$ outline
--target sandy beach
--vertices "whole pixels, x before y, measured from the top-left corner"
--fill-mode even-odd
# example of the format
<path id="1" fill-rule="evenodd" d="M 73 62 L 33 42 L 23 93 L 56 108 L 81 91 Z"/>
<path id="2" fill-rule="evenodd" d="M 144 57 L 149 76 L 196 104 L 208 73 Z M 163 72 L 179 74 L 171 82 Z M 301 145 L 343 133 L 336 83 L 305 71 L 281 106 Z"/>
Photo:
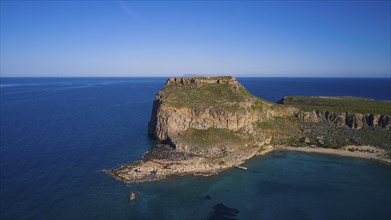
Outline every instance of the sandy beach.
<path id="1" fill-rule="evenodd" d="M 347 146 L 340 149 L 325 148 L 315 147 L 301 147 L 281 146 L 277 146 L 273 148 L 276 150 L 282 150 L 302 152 L 313 153 L 327 154 L 332 155 L 348 157 L 352 157 L 366 159 L 384 163 L 390 165 L 391 165 L 391 159 L 385 158 L 384 156 L 386 152 L 385 150 L 381 149 L 371 146 L 355 146 Z"/>

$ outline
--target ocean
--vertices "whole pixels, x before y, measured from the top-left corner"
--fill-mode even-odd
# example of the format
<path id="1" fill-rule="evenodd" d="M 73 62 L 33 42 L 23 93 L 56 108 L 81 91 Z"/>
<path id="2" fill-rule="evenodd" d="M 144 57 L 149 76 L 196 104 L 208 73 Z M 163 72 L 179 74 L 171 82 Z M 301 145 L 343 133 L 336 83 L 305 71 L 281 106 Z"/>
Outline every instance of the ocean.
<path id="1" fill-rule="evenodd" d="M 254 158 L 245 163 L 248 170 L 231 169 L 210 177 L 190 176 L 172 177 L 159 182 L 132 184 L 126 185 L 107 176 L 103 171 L 140 159 L 143 153 L 153 147 L 155 142 L 147 137 L 147 127 L 155 94 L 163 87 L 167 78 L 0 78 L 1 103 L 0 134 L 0 219 L 220 219 L 224 217 L 238 219 L 391 219 L 391 167 L 366 160 L 296 152 L 275 152 L 262 157 Z M 391 100 L 391 79 L 311 78 L 238 78 L 240 82 L 253 94 L 270 101 L 277 101 L 284 96 L 301 95 L 318 96 L 355 96 L 386 100 Z M 137 200 L 131 204 L 128 200 L 131 191 L 137 192 Z"/>

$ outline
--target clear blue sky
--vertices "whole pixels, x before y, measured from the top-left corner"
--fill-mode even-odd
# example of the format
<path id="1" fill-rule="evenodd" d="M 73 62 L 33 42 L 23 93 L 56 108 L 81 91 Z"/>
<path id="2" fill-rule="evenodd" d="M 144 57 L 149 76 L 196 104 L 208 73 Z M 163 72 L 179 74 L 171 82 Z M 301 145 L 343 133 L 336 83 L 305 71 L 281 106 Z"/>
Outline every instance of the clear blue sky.
<path id="1" fill-rule="evenodd" d="M 180 76 L 186 74 L 229 74 L 239 76 L 315 76 L 390 77 L 390 1 L 365 1 L 267 2 L 153 2 L 57 1 L 53 2 L 1 1 L 1 76 Z"/>

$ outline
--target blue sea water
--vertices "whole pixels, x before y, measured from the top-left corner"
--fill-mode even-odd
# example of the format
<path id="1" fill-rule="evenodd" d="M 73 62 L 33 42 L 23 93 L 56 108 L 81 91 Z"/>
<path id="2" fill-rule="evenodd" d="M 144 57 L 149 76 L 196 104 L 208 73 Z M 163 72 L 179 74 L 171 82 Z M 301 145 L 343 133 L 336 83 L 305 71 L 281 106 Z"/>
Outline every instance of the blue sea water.
<path id="1" fill-rule="evenodd" d="M 102 170 L 116 167 L 140 159 L 143 153 L 154 146 L 154 141 L 147 138 L 147 125 L 150 115 L 154 96 L 164 85 L 166 78 L 1 78 L 0 89 L 1 94 L 0 113 L 0 219 L 205 219 L 221 215 L 223 206 L 231 208 L 225 210 L 227 216 L 239 219 L 391 219 L 391 167 L 365 160 L 304 153 L 278 152 L 250 160 L 245 164 L 247 171 L 232 169 L 210 177 L 172 177 L 160 182 L 125 185 L 106 175 Z M 284 96 L 293 95 L 358 96 L 382 100 L 391 99 L 391 79 L 303 78 L 239 78 L 240 82 L 254 94 L 270 101 L 276 101 Z M 137 191 L 138 199 L 133 203 L 128 203 L 129 191 Z"/>

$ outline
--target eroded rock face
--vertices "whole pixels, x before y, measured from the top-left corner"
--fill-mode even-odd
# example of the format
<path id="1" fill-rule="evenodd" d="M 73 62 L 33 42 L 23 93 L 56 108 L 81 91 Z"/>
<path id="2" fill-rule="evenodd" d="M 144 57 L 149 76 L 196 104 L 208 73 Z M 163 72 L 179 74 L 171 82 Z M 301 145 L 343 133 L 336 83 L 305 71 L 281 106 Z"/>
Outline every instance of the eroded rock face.
<path id="1" fill-rule="evenodd" d="M 253 123 L 258 121 L 265 117 L 257 112 L 243 112 L 245 113 L 230 112 L 213 108 L 200 112 L 187 108 L 182 108 L 178 109 L 170 106 L 162 106 L 156 110 L 155 113 L 151 115 L 151 120 L 149 124 L 149 134 L 150 136 L 159 140 L 164 140 L 169 137 L 177 134 L 190 128 L 202 129 L 215 128 L 224 128 L 236 131 L 242 129 L 244 132 L 251 133 L 252 129 Z"/>
<path id="2" fill-rule="evenodd" d="M 229 111 L 214 105 L 202 110 L 185 107 L 176 107 L 167 103 L 167 97 L 163 95 L 162 91 L 155 96 L 152 113 L 148 128 L 148 132 L 149 136 L 160 141 L 164 140 L 190 128 L 200 129 L 217 128 L 223 128 L 236 131 L 240 130 L 245 133 L 252 133 L 253 129 L 254 123 L 267 119 L 269 117 L 273 117 L 287 115 L 292 115 L 292 111 L 283 110 L 272 110 L 267 108 L 271 103 L 263 102 L 264 108 L 255 110 L 251 108 L 257 100 L 253 97 L 241 101 L 233 104 L 240 107 L 240 111 Z M 173 85 L 178 86 L 190 86 L 201 87 L 204 85 L 217 84 L 230 85 L 233 90 L 243 86 L 233 77 L 226 79 L 206 79 L 184 78 L 170 78 L 167 82 L 165 86 Z"/>
<path id="3" fill-rule="evenodd" d="M 326 111 L 312 111 L 310 112 L 300 111 L 296 113 L 296 117 L 298 117 L 303 120 L 309 122 L 315 122 L 328 121 L 332 122 L 341 127 L 346 127 L 358 129 L 368 126 L 374 127 L 378 126 L 384 128 L 391 129 L 391 118 L 389 115 L 371 114 L 351 113 L 347 112 L 341 113 L 337 113 Z"/>

